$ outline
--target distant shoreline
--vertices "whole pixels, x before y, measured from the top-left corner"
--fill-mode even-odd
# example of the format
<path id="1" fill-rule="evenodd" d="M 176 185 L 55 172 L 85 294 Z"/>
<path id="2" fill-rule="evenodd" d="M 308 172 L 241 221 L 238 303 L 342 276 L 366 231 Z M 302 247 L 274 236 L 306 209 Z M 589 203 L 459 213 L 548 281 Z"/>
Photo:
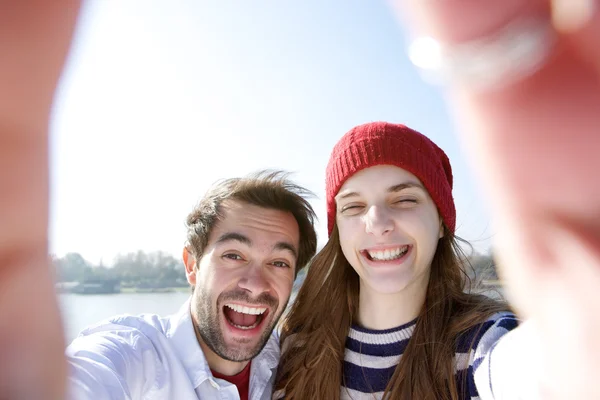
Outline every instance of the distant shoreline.
<path id="1" fill-rule="evenodd" d="M 191 293 L 190 287 L 167 287 L 163 288 L 121 288 L 119 291 L 102 293 L 95 293 L 91 292 L 87 293 L 83 293 L 63 291 L 64 292 L 57 291 L 57 294 L 66 294 L 82 296 L 114 295 L 125 294 L 145 294 L 168 293 Z"/>
<path id="2" fill-rule="evenodd" d="M 182 292 L 186 292 L 191 293 L 191 290 L 189 286 L 184 287 L 177 287 L 155 288 L 121 288 L 121 293 L 163 293 Z"/>

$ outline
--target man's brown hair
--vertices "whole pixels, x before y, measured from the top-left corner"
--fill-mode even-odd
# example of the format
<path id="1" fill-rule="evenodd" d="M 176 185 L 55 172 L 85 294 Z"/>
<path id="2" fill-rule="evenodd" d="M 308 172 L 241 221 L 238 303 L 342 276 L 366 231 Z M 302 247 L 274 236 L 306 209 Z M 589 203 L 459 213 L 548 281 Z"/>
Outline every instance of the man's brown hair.
<path id="1" fill-rule="evenodd" d="M 201 257 L 207 245 L 210 234 L 213 228 L 222 216 L 221 207 L 224 201 L 231 200 L 242 202 L 269 209 L 274 209 L 291 213 L 298 222 L 300 242 L 297 261 L 296 274 L 306 265 L 316 252 L 317 240 L 314 224 L 316 218 L 315 213 L 307 198 L 313 195 L 310 191 L 290 181 L 287 173 L 280 171 L 262 171 L 240 178 L 235 178 L 219 181 L 210 189 L 188 216 L 186 221 L 188 249 L 197 260 Z"/>

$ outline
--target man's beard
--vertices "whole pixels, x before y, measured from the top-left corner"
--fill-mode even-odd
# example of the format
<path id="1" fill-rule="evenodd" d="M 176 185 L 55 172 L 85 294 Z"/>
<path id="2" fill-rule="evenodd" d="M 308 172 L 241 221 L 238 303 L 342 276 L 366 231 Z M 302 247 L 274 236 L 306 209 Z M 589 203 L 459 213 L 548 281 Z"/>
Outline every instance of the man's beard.
<path id="1" fill-rule="evenodd" d="M 264 293 L 255 299 L 250 298 L 246 291 L 233 291 L 221 293 L 217 300 L 215 309 L 212 303 L 210 293 L 203 288 L 196 288 L 195 293 L 197 330 L 204 343 L 216 354 L 220 357 L 228 361 L 239 362 L 250 360 L 260 353 L 267 343 L 275 326 L 284 310 L 287 302 L 277 315 L 271 315 L 272 312 L 276 312 L 279 304 L 278 300 L 268 293 Z M 254 304 L 267 305 L 271 308 L 268 316 L 270 321 L 268 326 L 263 327 L 263 331 L 257 343 L 251 348 L 245 348 L 243 342 L 238 342 L 240 347 L 233 348 L 229 348 L 225 342 L 219 319 L 219 313 L 228 301 L 239 301 L 248 304 Z M 262 324 L 268 321 L 261 321 Z"/>

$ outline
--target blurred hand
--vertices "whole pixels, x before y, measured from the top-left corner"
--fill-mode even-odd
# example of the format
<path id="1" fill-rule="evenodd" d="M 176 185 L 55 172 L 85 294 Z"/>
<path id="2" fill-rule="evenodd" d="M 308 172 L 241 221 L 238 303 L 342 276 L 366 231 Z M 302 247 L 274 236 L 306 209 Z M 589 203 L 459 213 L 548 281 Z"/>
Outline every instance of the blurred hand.
<path id="1" fill-rule="evenodd" d="M 65 372 L 63 331 L 55 294 L 53 277 L 48 262 L 48 124 L 53 95 L 66 57 L 79 8 L 79 0 L 0 0 L 0 275 L 0 399 L 63 399 Z"/>
<path id="2" fill-rule="evenodd" d="M 494 245 L 509 298 L 522 317 L 528 318 L 535 327 L 543 349 L 543 398 L 598 398 L 600 377 L 600 180 L 600 19 L 600 2 L 596 2 L 596 14 L 590 14 L 589 1 L 568 0 L 566 8 L 557 3 L 553 5 L 547 0 L 395 0 L 394 5 L 402 20 L 410 24 L 415 34 L 430 36 L 442 43 L 453 45 L 490 35 L 517 18 L 530 15 L 544 18 L 557 29 L 558 41 L 546 63 L 534 74 L 489 90 L 474 90 L 464 85 L 453 85 L 448 91 L 448 102 L 461 125 L 462 138 L 490 202 L 497 232 Z"/>

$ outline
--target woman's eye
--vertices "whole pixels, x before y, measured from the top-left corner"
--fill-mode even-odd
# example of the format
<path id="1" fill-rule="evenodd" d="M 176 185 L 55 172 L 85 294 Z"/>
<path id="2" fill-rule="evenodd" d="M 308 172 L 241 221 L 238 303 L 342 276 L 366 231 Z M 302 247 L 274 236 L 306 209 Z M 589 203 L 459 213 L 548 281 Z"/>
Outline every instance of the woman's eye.
<path id="1" fill-rule="evenodd" d="M 363 208 L 362 207 L 361 205 L 348 205 L 343 207 L 342 206 L 341 212 L 353 211 L 357 211 Z"/>
<path id="2" fill-rule="evenodd" d="M 404 199 L 400 199 L 394 202 L 396 204 L 416 204 L 417 202 L 417 200 L 413 198 L 402 198 Z"/>

